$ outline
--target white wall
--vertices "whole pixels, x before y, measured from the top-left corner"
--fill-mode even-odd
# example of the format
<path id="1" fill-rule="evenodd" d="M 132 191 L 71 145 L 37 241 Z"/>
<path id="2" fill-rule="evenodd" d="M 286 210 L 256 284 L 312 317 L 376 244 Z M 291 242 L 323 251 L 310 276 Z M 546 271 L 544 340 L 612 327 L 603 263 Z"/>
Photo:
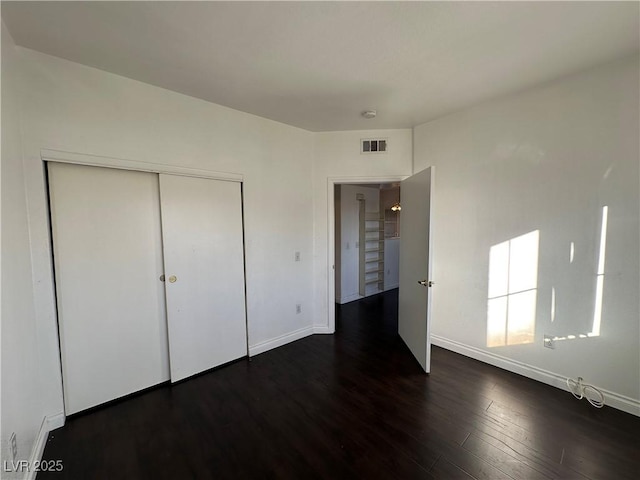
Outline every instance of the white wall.
<path id="1" fill-rule="evenodd" d="M 399 259 L 400 245 L 399 230 L 400 226 L 401 212 L 395 212 L 391 211 L 391 207 L 400 200 L 400 187 L 394 187 L 380 189 L 381 207 L 385 210 L 385 241 L 384 266 L 385 270 L 384 281 L 384 290 L 394 289 L 399 287 Z M 396 233 L 399 236 L 395 237 Z"/>
<path id="2" fill-rule="evenodd" d="M 335 252 L 335 285 L 334 283 L 335 298 L 337 303 L 342 303 L 342 250 L 341 246 L 342 242 L 342 210 L 341 185 L 334 185 L 334 224 L 335 226 L 333 251 Z"/>
<path id="3" fill-rule="evenodd" d="M 18 437 L 26 445 L 21 454 L 31 445 L 43 417 L 63 419 L 63 407 L 45 180 L 40 150 L 44 149 L 243 174 L 246 247 L 247 304 L 250 351 L 255 354 L 312 333 L 314 321 L 327 331 L 327 223 L 328 213 L 327 180 L 328 176 L 395 178 L 411 173 L 411 130 L 383 131 L 389 140 L 390 154 L 360 157 L 358 140 L 372 132 L 327 133 L 318 135 L 33 51 L 10 45 L 16 64 L 1 71 L 14 73 L 22 95 L 21 104 L 2 117 L 16 119 L 21 112 L 22 142 L 17 135 L 18 124 L 14 121 L 13 140 L 2 143 L 5 150 L 22 151 L 22 164 L 18 157 L 2 171 L 11 187 L 6 193 L 16 222 L 21 228 L 13 228 L 15 244 L 7 244 L 3 251 L 20 252 L 14 286 L 22 278 L 19 310 L 29 321 L 3 325 L 3 339 L 20 348 L 21 365 L 17 366 L 14 357 L 2 365 L 17 371 L 21 382 L 14 405 L 3 402 L 3 434 L 5 417 L 14 419 L 15 429 L 26 432 Z M 11 376 L 3 377 L 3 386 L 12 386 Z M 295 314 L 295 304 L 302 303 L 302 313 Z M 295 251 L 301 252 L 301 262 L 294 262 Z"/>
<path id="4" fill-rule="evenodd" d="M 387 290 L 394 289 L 399 287 L 399 270 L 400 238 L 396 237 L 397 238 L 386 238 L 384 244 L 385 273 L 384 280 L 384 289 Z"/>
<path id="5" fill-rule="evenodd" d="M 359 193 L 364 196 L 366 204 L 365 208 L 367 212 L 374 212 L 379 210 L 379 187 L 369 187 L 365 185 L 340 185 L 340 205 L 341 209 L 340 220 L 340 263 L 336 263 L 336 282 L 340 277 L 340 291 L 336 290 L 336 303 L 346 303 L 363 297 L 359 296 L 359 248 L 358 244 L 360 236 L 359 221 L 359 203 L 356 197 Z M 338 250 L 335 255 L 338 256 Z"/>
<path id="6" fill-rule="evenodd" d="M 392 212 L 391 207 L 399 201 L 400 195 L 400 187 L 391 187 L 389 188 L 382 188 L 380 192 L 381 205 L 385 213 L 385 237 L 392 237 L 398 235 L 399 237 L 399 226 L 400 212 Z"/>
<path id="7" fill-rule="evenodd" d="M 1 462 L 11 465 L 12 457 L 9 447 L 9 438 L 12 432 L 16 433 L 19 460 L 29 459 L 35 445 L 39 430 L 44 418 L 44 411 L 40 400 L 42 395 L 38 357 L 38 337 L 33 299 L 31 256 L 29 246 L 29 232 L 24 175 L 21 148 L 19 99 L 14 44 L 6 28 L 2 23 L 2 129 L 1 196 L 1 263 L 2 267 L 1 344 L 2 379 L 1 402 Z M 23 474 L 3 473 L 1 478 L 21 478 Z"/>
<path id="8" fill-rule="evenodd" d="M 396 130 L 381 130 L 326 132 L 314 134 L 313 194 L 314 200 L 313 210 L 314 230 L 314 264 L 313 275 L 314 307 L 313 312 L 314 328 L 316 332 L 331 332 L 328 289 L 330 281 L 328 268 L 329 256 L 334 254 L 333 241 L 329 238 L 333 233 L 333 226 L 329 227 L 328 218 L 333 216 L 333 202 L 328 195 L 328 183 L 337 178 L 343 183 L 379 183 L 381 179 L 391 180 L 409 176 L 412 170 L 412 129 L 398 129 Z M 360 138 L 387 138 L 389 151 L 385 154 L 375 154 L 365 155 L 360 153 Z"/>
<path id="9" fill-rule="evenodd" d="M 34 303 L 43 376 L 43 401 L 47 411 L 62 411 L 62 403 L 45 185 L 40 149 L 48 149 L 243 174 L 248 328 L 250 351 L 255 354 L 296 338 L 312 333 L 312 135 L 308 132 L 97 70 L 21 48 L 16 48 L 21 64 L 21 89 L 25 93 L 22 108 L 23 144 L 33 267 Z M 301 252 L 301 262 L 294 262 L 295 251 Z M 302 312 L 297 315 L 295 305 L 302 304 Z"/>
<path id="10" fill-rule="evenodd" d="M 415 171 L 436 165 L 433 235 L 434 261 L 433 342 L 559 386 L 562 377 L 583 376 L 584 380 L 608 391 L 608 402 L 640 415 L 640 388 L 639 273 L 639 78 L 637 57 L 631 57 L 503 99 L 496 100 L 414 128 Z M 489 251 L 493 245 L 537 229 L 540 235 L 535 342 L 531 344 L 486 348 Z M 588 332 L 593 322 L 602 206 L 609 206 L 601 336 L 558 341 L 555 350 L 543 348 L 543 334 L 563 336 Z M 551 321 L 552 289 L 555 289 L 555 321 Z M 570 262 L 571 241 L 574 245 L 574 262 Z"/>

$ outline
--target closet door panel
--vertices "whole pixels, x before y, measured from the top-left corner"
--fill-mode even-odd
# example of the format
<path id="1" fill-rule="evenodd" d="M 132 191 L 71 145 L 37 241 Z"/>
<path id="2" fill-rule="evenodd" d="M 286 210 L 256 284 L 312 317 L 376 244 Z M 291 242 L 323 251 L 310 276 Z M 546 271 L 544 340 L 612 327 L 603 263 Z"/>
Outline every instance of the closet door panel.
<path id="1" fill-rule="evenodd" d="M 244 259 L 241 192 L 239 183 L 181 176 L 160 174 L 161 209 L 165 266 L 171 378 L 175 382 L 192 375 L 247 355 L 244 271 Z"/>
<path id="2" fill-rule="evenodd" d="M 159 278 L 163 271 L 163 267 L 158 178 L 156 174 L 50 162 L 48 166 L 50 191 L 51 225 L 53 239 L 59 323 L 66 413 L 71 414 L 165 381 L 169 379 L 169 367 L 164 286 Z"/>

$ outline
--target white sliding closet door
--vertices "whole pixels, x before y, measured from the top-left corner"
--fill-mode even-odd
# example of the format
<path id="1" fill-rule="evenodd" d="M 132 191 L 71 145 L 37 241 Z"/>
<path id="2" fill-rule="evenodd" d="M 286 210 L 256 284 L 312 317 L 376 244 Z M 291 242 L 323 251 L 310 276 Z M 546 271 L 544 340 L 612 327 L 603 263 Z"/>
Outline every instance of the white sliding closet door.
<path id="1" fill-rule="evenodd" d="M 244 277 L 244 264 L 241 192 L 239 183 L 181 176 L 160 174 L 161 207 L 165 266 L 171 378 L 174 382 L 216 366 L 247 355 Z"/>
<path id="2" fill-rule="evenodd" d="M 66 413 L 71 414 L 165 381 L 169 379 L 169 367 L 164 284 L 158 279 L 163 272 L 163 266 L 158 181 L 157 174 L 57 163 L 48 163 L 50 193 L 51 223 L 54 247 L 56 285 Z"/>

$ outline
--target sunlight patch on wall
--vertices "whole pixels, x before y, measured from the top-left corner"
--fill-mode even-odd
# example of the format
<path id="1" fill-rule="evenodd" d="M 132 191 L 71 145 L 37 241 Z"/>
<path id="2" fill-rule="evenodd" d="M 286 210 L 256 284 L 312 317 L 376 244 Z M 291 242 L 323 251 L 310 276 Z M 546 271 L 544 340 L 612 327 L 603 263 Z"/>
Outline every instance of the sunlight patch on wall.
<path id="1" fill-rule="evenodd" d="M 608 206 L 602 206 L 601 227 L 599 241 L 598 259 L 595 282 L 593 321 L 591 331 L 587 333 L 571 334 L 553 337 L 553 341 L 559 341 L 581 339 L 600 336 L 601 332 L 605 270 L 606 245 L 607 239 L 608 213 Z M 554 321 L 555 317 L 555 288 L 552 288 L 552 301 L 551 320 Z"/>
<path id="2" fill-rule="evenodd" d="M 607 233 L 608 213 L 608 207 L 604 206 L 602 210 L 602 217 L 600 237 L 600 244 L 598 262 L 598 267 L 596 277 L 596 287 L 593 324 L 592 330 L 587 336 L 599 336 L 600 334 L 602 311 L 603 293 L 604 281 L 606 246 Z"/>
<path id="3" fill-rule="evenodd" d="M 570 245 L 570 263 L 573 263 L 575 254 L 575 246 L 574 242 L 571 242 Z"/>
<path id="4" fill-rule="evenodd" d="M 487 320 L 487 347 L 533 343 L 534 339 L 537 293 L 539 239 L 539 229 L 526 234 L 498 244 L 491 247 L 489 257 L 489 278 Z"/>

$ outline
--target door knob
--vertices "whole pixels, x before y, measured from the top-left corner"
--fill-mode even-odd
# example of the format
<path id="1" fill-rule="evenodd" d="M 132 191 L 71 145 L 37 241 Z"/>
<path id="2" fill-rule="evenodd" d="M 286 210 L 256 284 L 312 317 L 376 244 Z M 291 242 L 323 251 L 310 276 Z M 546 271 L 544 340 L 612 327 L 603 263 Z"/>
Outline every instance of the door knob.
<path id="1" fill-rule="evenodd" d="M 163 273 L 159 278 L 160 281 L 165 282 L 165 276 Z"/>
<path id="2" fill-rule="evenodd" d="M 426 287 L 431 287 L 436 283 L 433 281 L 429 281 L 425 279 L 426 280 L 422 280 L 418 281 L 418 285 L 419 284 Z"/>
<path id="3" fill-rule="evenodd" d="M 169 282 L 171 283 L 175 283 L 177 281 L 177 277 L 175 275 L 171 275 L 169 278 Z"/>

